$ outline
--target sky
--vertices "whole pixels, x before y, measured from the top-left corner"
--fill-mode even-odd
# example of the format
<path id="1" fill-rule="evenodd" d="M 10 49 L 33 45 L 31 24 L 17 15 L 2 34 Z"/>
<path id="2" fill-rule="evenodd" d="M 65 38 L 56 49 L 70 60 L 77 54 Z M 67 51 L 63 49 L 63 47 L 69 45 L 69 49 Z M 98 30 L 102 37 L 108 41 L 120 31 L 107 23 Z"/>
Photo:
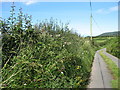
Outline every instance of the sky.
<path id="1" fill-rule="evenodd" d="M 37 23 L 37 21 L 42 20 L 48 19 L 48 20 L 52 17 L 57 20 L 63 22 L 64 24 L 69 22 L 69 28 L 81 35 L 83 36 L 87 36 L 90 35 L 90 13 L 91 15 L 90 3 L 88 2 L 38 2 L 35 0 L 31 0 L 31 2 L 15 2 L 16 9 L 15 9 L 17 14 L 20 7 L 22 7 L 23 13 L 26 14 L 32 15 L 32 21 L 33 23 Z M 92 12 L 94 19 L 92 22 L 93 26 L 92 25 L 93 31 L 92 30 L 93 36 L 99 35 L 100 34 L 106 32 L 118 31 L 118 2 L 92 2 Z M 4 19 L 9 17 L 10 15 L 10 6 L 13 4 L 10 2 L 2 2 L 0 5 L 0 12 L 2 16 Z M 95 23 L 94 21 L 95 19 Z"/>

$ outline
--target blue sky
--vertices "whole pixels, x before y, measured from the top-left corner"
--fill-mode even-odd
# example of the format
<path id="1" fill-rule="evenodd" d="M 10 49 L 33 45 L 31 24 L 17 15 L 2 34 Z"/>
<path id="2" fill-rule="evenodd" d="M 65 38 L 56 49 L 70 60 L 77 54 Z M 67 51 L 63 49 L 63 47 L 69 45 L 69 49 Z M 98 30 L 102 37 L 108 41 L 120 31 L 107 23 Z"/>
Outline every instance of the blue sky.
<path id="1" fill-rule="evenodd" d="M 18 11 L 18 10 L 21 6 L 23 9 L 24 14 L 28 13 L 26 14 L 32 15 L 33 23 L 36 23 L 38 19 L 39 20 L 43 20 L 48 19 L 48 20 L 52 17 L 55 19 L 61 20 L 64 24 L 65 23 L 69 22 L 69 28 L 73 28 L 73 30 L 82 35 L 87 36 L 85 35 L 90 35 L 90 7 L 89 2 L 37 2 L 35 3 L 31 2 L 27 3 L 19 2 L 15 2 L 16 10 L 17 13 Z M 93 16 L 100 28 L 100 30 L 93 21 L 93 36 L 98 35 L 102 33 L 107 32 L 117 31 L 118 29 L 118 3 L 116 2 L 92 2 Z M 9 14 L 11 3 L 12 2 L 2 2 L 2 7 L 0 6 L 0 11 L 2 9 L 2 18 L 5 18 L 9 17 L 10 13 Z"/>

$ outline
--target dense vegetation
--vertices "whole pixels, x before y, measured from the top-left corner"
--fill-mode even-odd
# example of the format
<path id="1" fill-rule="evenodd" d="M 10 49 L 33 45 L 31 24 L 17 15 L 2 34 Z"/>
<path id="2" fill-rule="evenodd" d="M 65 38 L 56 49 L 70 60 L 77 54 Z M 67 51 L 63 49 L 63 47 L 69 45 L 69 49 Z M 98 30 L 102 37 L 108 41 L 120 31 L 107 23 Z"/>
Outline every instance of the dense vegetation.
<path id="1" fill-rule="evenodd" d="M 119 47 L 120 49 L 119 40 L 120 37 L 119 36 L 115 37 L 94 37 L 94 39 L 93 39 L 95 44 L 97 45 L 99 49 L 102 48 L 106 48 L 108 53 L 109 53 L 119 58 L 120 58 L 120 52 Z"/>
<path id="2" fill-rule="evenodd" d="M 119 39 L 120 37 L 116 37 L 112 38 L 109 42 L 109 44 L 105 47 L 107 48 L 107 52 L 119 58 L 120 58 L 120 50 Z"/>
<path id="3" fill-rule="evenodd" d="M 48 21 L 46 20 L 34 25 L 31 24 L 31 16 L 22 14 L 22 10 L 21 8 L 17 17 L 15 14 L 15 7 L 16 6 L 12 5 L 11 16 L 7 19 L 3 21 L 4 20 L 1 20 L 2 28 L 2 36 L 3 34 L 2 43 L 2 67 L 1 71 L 2 75 L 2 82 L 0 82 L 2 84 L 2 88 L 35 88 L 33 87 L 40 88 L 76 88 L 85 87 L 88 83 L 91 70 L 91 67 L 94 54 L 94 48 L 91 42 L 87 39 L 83 38 L 75 33 L 74 33 L 68 28 L 67 24 L 63 25 L 64 24 L 59 23 L 55 20 L 51 19 Z"/>

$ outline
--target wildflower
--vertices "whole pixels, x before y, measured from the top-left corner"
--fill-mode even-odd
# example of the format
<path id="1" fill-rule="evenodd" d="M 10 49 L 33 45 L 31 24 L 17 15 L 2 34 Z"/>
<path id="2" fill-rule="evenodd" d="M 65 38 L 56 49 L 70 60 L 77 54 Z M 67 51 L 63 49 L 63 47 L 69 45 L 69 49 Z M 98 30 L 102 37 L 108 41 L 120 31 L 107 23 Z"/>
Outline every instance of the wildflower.
<path id="1" fill-rule="evenodd" d="M 82 80 L 81 78 L 80 82 L 84 81 Z"/>
<path id="2" fill-rule="evenodd" d="M 79 67 L 78 65 L 76 69 L 80 69 L 80 65 Z"/>
<path id="3" fill-rule="evenodd" d="M 75 78 L 78 80 L 80 80 L 82 78 L 78 76 L 78 77 Z"/>
<path id="4" fill-rule="evenodd" d="M 66 43 L 69 45 L 72 43 L 70 42 Z"/>
<path id="5" fill-rule="evenodd" d="M 37 79 L 32 80 L 35 82 L 36 80 Z"/>
<path id="6" fill-rule="evenodd" d="M 50 35 L 51 38 L 53 35 Z"/>
<path id="7" fill-rule="evenodd" d="M 79 81 L 77 84 L 76 82 L 76 85 L 80 85 Z"/>
<path id="8" fill-rule="evenodd" d="M 26 83 L 23 85 L 28 85 Z"/>
<path id="9" fill-rule="evenodd" d="M 63 47 L 65 46 L 64 44 Z"/>
<path id="10" fill-rule="evenodd" d="M 63 60 L 60 60 L 61 63 L 63 63 Z"/>
<path id="11" fill-rule="evenodd" d="M 67 44 L 67 42 L 64 42 L 64 44 Z"/>
<path id="12" fill-rule="evenodd" d="M 60 34 L 59 34 L 57 35 L 56 36 L 56 37 L 60 37 Z"/>
<path id="13" fill-rule="evenodd" d="M 64 44 L 69 45 L 72 43 L 70 42 L 64 42 Z"/>
<path id="14" fill-rule="evenodd" d="M 62 71 L 61 74 L 64 74 Z"/>

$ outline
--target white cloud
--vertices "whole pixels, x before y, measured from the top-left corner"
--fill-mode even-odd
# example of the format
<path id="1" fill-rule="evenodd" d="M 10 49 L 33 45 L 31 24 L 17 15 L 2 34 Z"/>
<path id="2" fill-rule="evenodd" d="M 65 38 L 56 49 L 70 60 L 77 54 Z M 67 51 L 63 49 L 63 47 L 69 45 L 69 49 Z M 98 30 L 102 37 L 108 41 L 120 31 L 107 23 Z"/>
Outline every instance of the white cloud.
<path id="1" fill-rule="evenodd" d="M 27 4 L 25 5 L 31 5 L 29 4 L 37 3 L 37 0 L 29 0 L 23 3 Z"/>
<path id="2" fill-rule="evenodd" d="M 101 14 L 106 14 L 110 13 L 109 10 L 102 9 L 98 9 L 96 12 L 96 13 Z"/>
<path id="3" fill-rule="evenodd" d="M 95 12 L 99 13 L 103 13 L 104 11 L 104 9 L 99 9 Z"/>
<path id="4" fill-rule="evenodd" d="M 0 0 L 0 2 L 22 2 L 26 4 L 27 5 L 28 5 L 39 2 L 41 0 Z"/>
<path id="5" fill-rule="evenodd" d="M 118 10 L 118 6 L 113 6 L 115 7 L 112 7 L 108 10 L 113 11 L 117 11 Z"/>
<path id="6" fill-rule="evenodd" d="M 103 11 L 103 9 L 99 9 L 98 11 L 97 9 L 97 13 L 102 13 Z"/>
<path id="7" fill-rule="evenodd" d="M 108 14 L 112 12 L 118 11 L 118 6 L 116 6 L 106 9 L 105 8 L 99 9 L 95 12 L 97 13 L 102 14 Z"/>

